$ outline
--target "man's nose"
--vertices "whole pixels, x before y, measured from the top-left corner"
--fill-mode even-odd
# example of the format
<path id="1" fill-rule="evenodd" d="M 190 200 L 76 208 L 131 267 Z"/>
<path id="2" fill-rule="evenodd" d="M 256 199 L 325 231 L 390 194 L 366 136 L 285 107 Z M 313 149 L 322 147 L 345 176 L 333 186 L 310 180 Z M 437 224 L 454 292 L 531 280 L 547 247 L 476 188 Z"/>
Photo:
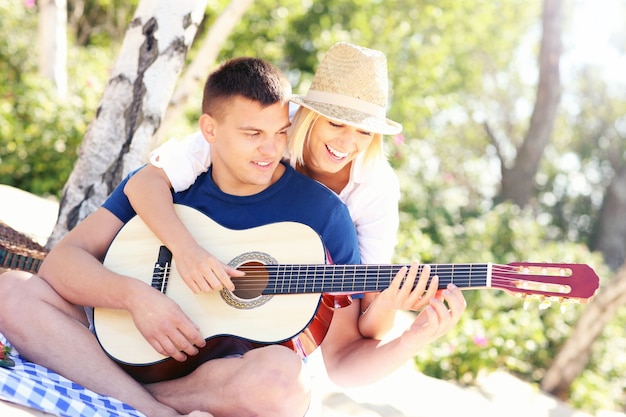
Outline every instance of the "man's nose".
<path id="1" fill-rule="evenodd" d="M 263 155 L 270 156 L 275 156 L 278 151 L 278 142 L 276 138 L 272 137 L 268 137 L 267 139 L 263 140 L 263 141 L 260 146 L 260 149 L 263 154 Z"/>

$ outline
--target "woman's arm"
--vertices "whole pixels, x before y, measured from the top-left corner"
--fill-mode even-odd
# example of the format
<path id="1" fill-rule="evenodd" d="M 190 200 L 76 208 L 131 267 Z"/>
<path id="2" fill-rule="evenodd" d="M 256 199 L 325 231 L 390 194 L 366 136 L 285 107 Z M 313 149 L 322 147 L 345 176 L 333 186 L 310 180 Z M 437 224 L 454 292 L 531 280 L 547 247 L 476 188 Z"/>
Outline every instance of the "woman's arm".
<path id="1" fill-rule="evenodd" d="M 330 379 L 335 383 L 344 387 L 362 386 L 377 381 L 393 372 L 410 359 L 421 349 L 445 334 L 457 324 L 466 307 L 465 300 L 461 292 L 457 287 L 450 285 L 442 294 L 442 299 L 433 297 L 428 300 L 428 305 L 400 335 L 390 340 L 381 341 L 364 337 L 360 334 L 357 324 L 360 308 L 358 300 L 349 306 L 335 310 L 328 333 L 321 346 L 324 360 Z M 430 269 L 425 267 L 418 281 L 428 281 Z M 431 286 L 437 287 L 439 281 L 435 278 L 431 282 Z M 415 274 L 413 267 L 408 274 Z"/>
<path id="2" fill-rule="evenodd" d="M 242 276 L 243 273 L 221 262 L 198 244 L 177 215 L 175 211 L 171 192 L 172 182 L 171 178 L 175 178 L 178 187 L 188 188 L 195 181 L 196 177 L 207 169 L 204 163 L 210 163 L 209 153 L 211 149 L 200 133 L 190 136 L 180 143 L 171 140 L 151 154 L 151 159 L 163 166 L 148 165 L 131 177 L 124 188 L 124 192 L 135 210 L 153 232 L 172 253 L 175 259 L 178 272 L 187 285 L 196 293 L 224 288 L 234 289 L 230 276 Z"/>
<path id="3" fill-rule="evenodd" d="M 205 139 L 201 132 L 199 131 L 188 136 L 182 140 L 170 139 L 151 152 L 150 157 L 150 162 L 153 166 L 163 169 L 171 186 L 176 193 L 185 190 L 191 186 L 199 175 L 206 172 L 211 163 L 210 156 L 210 145 Z"/>
<path id="4" fill-rule="evenodd" d="M 365 171 L 357 165 L 354 174 L 358 179 L 340 195 L 347 205 L 356 228 L 361 257 L 363 264 L 390 264 L 397 240 L 397 233 L 399 225 L 398 204 L 400 196 L 399 183 L 396 175 L 388 164 L 381 162 Z M 378 339 L 382 339 L 391 328 L 395 319 L 396 311 L 407 304 L 405 300 L 399 300 L 395 298 L 396 292 L 385 291 L 382 299 L 377 296 L 381 293 L 366 293 L 361 302 L 362 311 L 359 320 L 359 329 L 363 336 Z"/>

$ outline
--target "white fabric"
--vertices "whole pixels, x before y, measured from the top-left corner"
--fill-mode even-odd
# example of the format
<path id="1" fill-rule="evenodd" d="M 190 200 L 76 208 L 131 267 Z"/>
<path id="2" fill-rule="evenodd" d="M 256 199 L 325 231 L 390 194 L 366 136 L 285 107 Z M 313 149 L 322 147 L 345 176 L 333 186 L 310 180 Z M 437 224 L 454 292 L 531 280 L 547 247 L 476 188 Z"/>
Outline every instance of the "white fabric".
<path id="1" fill-rule="evenodd" d="M 349 182 L 339 195 L 348 208 L 357 232 L 362 262 L 366 264 L 390 264 L 397 239 L 397 232 L 399 225 L 398 204 L 400 196 L 399 183 L 397 176 L 389 164 L 384 159 L 373 165 L 363 163 L 363 153 L 353 163 Z M 157 167 L 162 168 L 168 176 L 174 190 L 178 192 L 186 189 L 194 183 L 197 176 L 206 171 L 210 163 L 210 146 L 199 131 L 182 140 L 170 139 L 152 152 L 150 156 L 150 162 Z"/>
<path id="2" fill-rule="evenodd" d="M 164 170 L 170 181 L 172 188 L 177 192 L 185 190 L 191 186 L 199 175 L 207 171 L 210 164 L 210 146 L 200 131 L 199 131 L 188 136 L 181 141 L 176 139 L 170 139 L 151 152 L 149 160 L 151 164 Z"/>
<path id="3" fill-rule="evenodd" d="M 400 193 L 398 177 L 389 164 L 383 160 L 374 165 L 364 165 L 361 154 L 353 163 L 349 182 L 339 195 L 347 206 L 356 229 L 362 264 L 390 264 L 397 241 L 397 233 L 399 226 L 398 204 L 400 197 Z"/>

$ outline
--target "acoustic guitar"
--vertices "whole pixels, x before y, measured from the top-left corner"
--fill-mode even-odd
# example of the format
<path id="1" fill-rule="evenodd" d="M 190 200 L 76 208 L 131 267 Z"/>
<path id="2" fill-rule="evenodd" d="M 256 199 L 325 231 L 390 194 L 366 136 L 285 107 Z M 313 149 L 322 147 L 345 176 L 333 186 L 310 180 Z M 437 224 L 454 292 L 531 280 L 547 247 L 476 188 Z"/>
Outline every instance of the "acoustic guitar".
<path id="1" fill-rule="evenodd" d="M 182 362 L 163 356 L 155 351 L 136 328 L 130 314 L 124 310 L 95 308 L 94 323 L 97 337 L 104 351 L 134 377 L 144 383 L 178 377 L 189 373 L 203 361 L 221 338 L 234 337 L 251 342 L 256 346 L 271 344 L 285 344 L 305 357 L 321 343 L 332 318 L 334 308 L 340 307 L 341 294 L 383 291 L 403 265 L 342 265 L 326 264 L 325 249 L 318 234 L 308 226 L 292 222 L 276 223 L 244 230 L 227 229 L 193 208 L 176 204 L 177 214 L 200 245 L 223 262 L 246 272 L 245 277 L 233 278 L 236 290 L 194 294 L 178 274 L 171 254 L 138 216 L 127 223 L 115 238 L 106 255 L 104 265 L 114 271 L 140 280 L 173 299 L 200 328 L 207 344 L 201 353 Z M 431 264 L 431 276 L 438 275 L 440 289 L 451 283 L 462 289 L 498 289 L 520 296 L 536 296 L 546 300 L 586 302 L 593 296 L 599 285 L 598 275 L 586 264 L 514 263 L 503 265 L 488 263 Z"/>

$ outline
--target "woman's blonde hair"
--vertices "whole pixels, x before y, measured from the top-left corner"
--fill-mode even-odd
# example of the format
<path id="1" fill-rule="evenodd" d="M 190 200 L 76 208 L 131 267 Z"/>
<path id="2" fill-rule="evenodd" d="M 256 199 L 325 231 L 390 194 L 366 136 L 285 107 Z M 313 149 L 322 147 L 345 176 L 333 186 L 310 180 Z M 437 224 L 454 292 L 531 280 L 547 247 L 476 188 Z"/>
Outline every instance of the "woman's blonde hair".
<path id="1" fill-rule="evenodd" d="M 287 147 L 289 153 L 290 163 L 294 168 L 297 164 L 304 165 L 303 153 L 305 144 L 309 137 L 315 122 L 322 116 L 318 113 L 305 107 L 300 107 L 296 112 L 292 119 L 292 124 L 289 130 L 288 135 L 289 139 Z M 375 162 L 378 158 L 386 159 L 383 147 L 383 135 L 378 133 L 374 133 L 372 141 L 364 153 L 364 163 Z"/>

